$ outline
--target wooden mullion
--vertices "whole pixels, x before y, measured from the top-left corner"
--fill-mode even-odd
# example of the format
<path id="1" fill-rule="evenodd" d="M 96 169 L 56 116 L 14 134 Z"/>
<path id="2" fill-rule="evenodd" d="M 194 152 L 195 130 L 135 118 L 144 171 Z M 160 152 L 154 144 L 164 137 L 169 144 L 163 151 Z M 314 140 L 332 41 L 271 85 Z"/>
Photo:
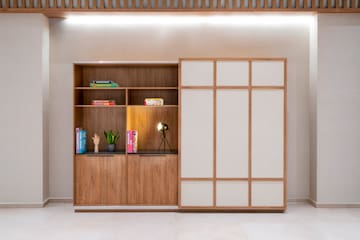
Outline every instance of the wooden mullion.
<path id="1" fill-rule="evenodd" d="M 175 9 L 175 1 L 171 1 L 170 6 L 171 9 Z M 178 2 L 178 4 L 179 4 L 179 3 Z"/>
<path id="2" fill-rule="evenodd" d="M 217 0 L 217 7 L 218 9 L 223 7 L 221 5 L 221 0 Z"/>
<path id="3" fill-rule="evenodd" d="M 280 0 L 280 9 L 284 9 L 285 8 L 284 4 L 285 6 L 284 1 L 285 0 Z"/>
<path id="4" fill-rule="evenodd" d="M 96 9 L 97 7 L 96 2 L 97 4 L 97 0 L 92 0 L 92 9 Z"/>
<path id="5" fill-rule="evenodd" d="M 244 5 L 245 1 L 246 0 L 240 0 L 240 8 L 243 9 L 245 8 L 245 3 Z"/>
<path id="6" fill-rule="evenodd" d="M 123 8 L 126 9 L 128 8 L 128 0 L 124 0 Z"/>
<path id="7" fill-rule="evenodd" d="M 256 8 L 259 9 L 261 4 L 260 0 L 256 0 Z M 249 0 L 249 4 L 253 1 Z"/>
<path id="8" fill-rule="evenodd" d="M 88 1 L 90 0 L 85 0 L 84 7 L 85 9 L 89 9 L 89 2 Z M 81 1 L 80 2 L 81 4 Z"/>
<path id="9" fill-rule="evenodd" d="M 65 4 L 65 0 L 61 0 L 61 8 L 66 8 Z"/>
<path id="10" fill-rule="evenodd" d="M 139 0 L 139 7 L 140 9 L 144 8 L 144 1 L 143 0 Z"/>
<path id="11" fill-rule="evenodd" d="M 18 8 L 18 4 L 17 0 L 13 0 L 13 8 Z"/>
<path id="12" fill-rule="evenodd" d="M 311 0 L 311 8 L 314 9 L 316 8 L 316 0 Z"/>
<path id="13" fill-rule="evenodd" d="M 225 0 L 225 8 L 228 9 L 230 8 L 230 0 Z"/>
<path id="14" fill-rule="evenodd" d="M 190 6 L 191 0 L 186 0 L 186 8 L 190 8 Z"/>
<path id="15" fill-rule="evenodd" d="M 201 7 L 202 9 L 206 9 L 206 0 L 202 0 Z"/>
<path id="16" fill-rule="evenodd" d="M 251 181 L 252 175 L 252 62 L 250 59 L 249 64 L 249 70 L 248 68 L 249 74 L 249 79 L 248 86 L 249 84 L 248 97 L 248 180 L 248 207 L 252 207 L 252 179 Z"/>
<path id="17" fill-rule="evenodd" d="M 354 8 L 352 9 L 356 8 L 356 0 L 352 0 L 351 3 L 351 8 Z"/>
<path id="18" fill-rule="evenodd" d="M 69 0 L 69 4 L 68 8 L 72 9 L 73 7 L 73 0 Z"/>

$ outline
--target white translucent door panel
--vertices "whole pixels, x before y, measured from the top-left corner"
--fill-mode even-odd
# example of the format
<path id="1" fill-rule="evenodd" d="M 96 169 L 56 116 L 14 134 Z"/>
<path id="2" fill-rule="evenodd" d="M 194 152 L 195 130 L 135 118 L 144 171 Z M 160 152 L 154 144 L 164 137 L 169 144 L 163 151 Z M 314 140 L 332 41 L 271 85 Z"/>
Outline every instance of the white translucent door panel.
<path id="1" fill-rule="evenodd" d="M 206 178 L 213 177 L 213 90 L 193 90 L 187 89 L 185 90 L 181 90 L 181 143 L 181 176 L 191 178 Z"/>
<path id="2" fill-rule="evenodd" d="M 249 62 L 247 61 L 217 61 L 217 85 L 220 86 L 248 86 L 249 82 Z"/>
<path id="3" fill-rule="evenodd" d="M 257 86 L 283 86 L 284 84 L 284 61 L 253 61 L 252 64 L 252 85 Z"/>
<path id="4" fill-rule="evenodd" d="M 253 181 L 252 184 L 252 206 L 256 206 L 261 207 L 265 206 L 274 207 L 280 207 L 284 206 L 284 189 L 283 182 L 273 182 Z"/>
<path id="5" fill-rule="evenodd" d="M 217 149 L 216 153 L 217 177 L 224 178 L 243 178 L 248 177 L 248 90 L 217 90 L 217 109 L 216 114 L 217 118 L 216 139 Z"/>
<path id="6" fill-rule="evenodd" d="M 283 90 L 253 90 L 252 95 L 252 177 L 257 178 L 279 178 L 283 177 L 284 167 L 284 160 L 283 156 L 284 152 L 284 94 Z"/>
<path id="7" fill-rule="evenodd" d="M 248 207 L 248 182 L 246 181 L 217 181 L 216 194 L 216 205 L 218 206 Z"/>
<path id="8" fill-rule="evenodd" d="M 214 76 L 214 70 L 213 65 L 214 65 L 213 61 L 193 61 L 187 60 L 181 62 L 181 82 L 182 86 L 213 86 Z"/>
<path id="9" fill-rule="evenodd" d="M 213 204 L 213 182 L 211 181 L 183 181 L 181 184 L 181 205 L 184 206 L 212 206 Z"/>

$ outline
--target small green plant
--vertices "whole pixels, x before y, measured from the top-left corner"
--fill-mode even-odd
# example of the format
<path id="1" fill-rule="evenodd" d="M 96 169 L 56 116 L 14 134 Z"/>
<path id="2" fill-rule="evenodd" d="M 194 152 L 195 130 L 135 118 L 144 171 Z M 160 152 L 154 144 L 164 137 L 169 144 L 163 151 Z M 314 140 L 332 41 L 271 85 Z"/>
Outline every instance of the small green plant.
<path id="1" fill-rule="evenodd" d="M 116 144 L 119 138 L 119 133 L 117 132 L 118 133 L 113 133 L 112 130 L 108 130 L 110 131 L 104 131 L 104 133 L 106 140 L 107 144 Z"/>

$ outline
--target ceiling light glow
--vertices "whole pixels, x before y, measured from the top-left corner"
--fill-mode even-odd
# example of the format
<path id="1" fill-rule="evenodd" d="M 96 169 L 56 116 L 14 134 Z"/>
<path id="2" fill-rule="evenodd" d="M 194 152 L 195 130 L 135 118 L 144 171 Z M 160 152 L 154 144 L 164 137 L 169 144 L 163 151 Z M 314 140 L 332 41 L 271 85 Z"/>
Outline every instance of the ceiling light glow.
<path id="1" fill-rule="evenodd" d="M 206 16 L 192 15 L 155 15 L 151 14 L 147 15 L 134 14 L 132 15 L 106 15 L 68 16 L 65 21 L 71 24 L 96 25 L 169 25 L 197 25 L 201 24 L 216 25 L 241 25 L 245 26 L 250 25 L 283 25 L 306 24 L 312 24 L 314 17 L 311 15 L 282 15 L 268 14 L 258 15 L 254 14 L 252 15 L 248 14 L 238 15 L 210 15 Z"/>

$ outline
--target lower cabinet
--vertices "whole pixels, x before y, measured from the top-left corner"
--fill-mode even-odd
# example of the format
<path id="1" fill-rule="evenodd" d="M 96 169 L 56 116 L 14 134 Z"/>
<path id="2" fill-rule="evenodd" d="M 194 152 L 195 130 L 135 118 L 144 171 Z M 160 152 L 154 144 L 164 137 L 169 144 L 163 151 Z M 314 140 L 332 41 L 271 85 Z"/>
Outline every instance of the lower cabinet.
<path id="1" fill-rule="evenodd" d="M 117 205 L 126 204 L 127 200 L 127 180 L 126 157 L 125 155 L 79 155 L 75 157 L 75 174 L 74 205 Z"/>
<path id="2" fill-rule="evenodd" d="M 81 206 L 91 205 L 95 206 L 138 205 L 178 205 L 177 196 L 177 155 L 171 154 L 149 155 L 145 154 L 123 155 L 115 155 L 100 154 L 98 155 L 77 155 L 75 158 L 75 174 L 74 205 Z"/>
<path id="3" fill-rule="evenodd" d="M 177 163 L 177 155 L 148 155 L 128 155 L 128 204 L 145 205 L 177 205 Z"/>

